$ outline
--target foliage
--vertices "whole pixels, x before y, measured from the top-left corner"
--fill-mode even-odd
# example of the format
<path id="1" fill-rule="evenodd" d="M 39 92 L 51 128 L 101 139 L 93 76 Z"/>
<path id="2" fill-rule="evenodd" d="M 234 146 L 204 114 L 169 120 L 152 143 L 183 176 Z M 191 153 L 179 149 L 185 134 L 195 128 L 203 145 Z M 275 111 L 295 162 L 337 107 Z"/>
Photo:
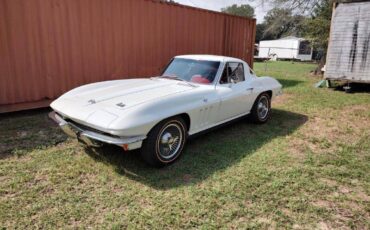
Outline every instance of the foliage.
<path id="1" fill-rule="evenodd" d="M 258 43 L 260 42 L 258 41 L 265 40 L 269 40 L 270 38 L 264 34 L 267 26 L 266 27 L 266 23 L 260 23 L 256 25 L 256 33 L 255 42 Z"/>
<path id="2" fill-rule="evenodd" d="M 231 14 L 246 17 L 251 17 L 251 18 L 255 17 L 254 10 L 254 8 L 248 4 L 236 5 L 238 4 L 234 4 L 232 5 L 221 9 L 222 12 Z"/>
<path id="3" fill-rule="evenodd" d="M 265 16 L 266 29 L 263 36 L 267 36 L 277 38 L 282 34 L 287 34 L 299 36 L 302 36 L 312 41 L 316 49 L 326 52 L 329 37 L 333 0 L 271 0 L 266 2 L 272 3 L 275 7 Z M 297 13 L 292 16 L 292 12 Z M 269 36 L 269 32 L 273 36 Z"/>
<path id="4" fill-rule="evenodd" d="M 321 2 L 324 0 L 261 0 L 263 1 L 270 2 L 275 6 L 280 8 L 284 8 L 301 12 L 301 13 L 310 12 L 318 5 L 322 3 Z"/>
<path id="5" fill-rule="evenodd" d="M 310 17 L 305 21 L 304 28 L 304 36 L 312 41 L 317 48 L 326 51 L 328 45 L 328 41 L 330 32 L 330 28 L 332 12 L 332 1 L 328 0 L 322 0 L 313 10 Z"/>
<path id="6" fill-rule="evenodd" d="M 304 20 L 304 16 L 298 15 L 293 15 L 291 10 L 282 8 L 273 8 L 268 12 L 264 18 L 264 24 L 266 25 L 264 33 L 263 32 L 264 37 L 268 37 L 271 39 L 278 39 L 284 36 L 288 36 L 290 35 L 300 37 L 302 34 L 302 27 Z"/>

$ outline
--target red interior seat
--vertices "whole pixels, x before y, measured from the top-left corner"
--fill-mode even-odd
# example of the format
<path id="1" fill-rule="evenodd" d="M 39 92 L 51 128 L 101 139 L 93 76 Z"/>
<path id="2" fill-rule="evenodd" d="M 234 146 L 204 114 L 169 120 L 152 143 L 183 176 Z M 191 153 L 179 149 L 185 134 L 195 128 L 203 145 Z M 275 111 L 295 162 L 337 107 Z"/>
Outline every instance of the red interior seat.
<path id="1" fill-rule="evenodd" d="M 204 78 L 200 75 L 193 75 L 191 79 L 191 82 L 199 83 L 204 84 L 210 84 L 211 82 L 206 78 Z"/>

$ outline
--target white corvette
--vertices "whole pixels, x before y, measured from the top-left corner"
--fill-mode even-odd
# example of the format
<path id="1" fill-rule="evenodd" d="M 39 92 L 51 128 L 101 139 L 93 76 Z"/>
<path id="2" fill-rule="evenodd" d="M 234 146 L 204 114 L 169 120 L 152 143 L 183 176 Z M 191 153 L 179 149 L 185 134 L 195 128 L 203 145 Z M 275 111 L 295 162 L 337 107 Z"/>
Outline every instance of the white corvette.
<path id="1" fill-rule="evenodd" d="M 249 67 L 247 63 L 239 59 L 221 56 L 203 55 L 184 55 L 173 58 L 161 76 L 144 79 L 134 79 L 107 81 L 89 84 L 74 89 L 66 93 L 50 104 L 54 111 L 49 116 L 60 125 L 64 132 L 90 146 L 97 147 L 105 143 L 121 146 L 126 150 L 141 148 L 141 154 L 145 161 L 154 166 L 162 166 L 174 162 L 180 155 L 189 135 L 195 134 L 248 114 L 256 123 L 264 123 L 270 118 L 271 108 L 271 100 L 282 93 L 282 87 L 277 80 L 270 77 L 257 77 Z"/>

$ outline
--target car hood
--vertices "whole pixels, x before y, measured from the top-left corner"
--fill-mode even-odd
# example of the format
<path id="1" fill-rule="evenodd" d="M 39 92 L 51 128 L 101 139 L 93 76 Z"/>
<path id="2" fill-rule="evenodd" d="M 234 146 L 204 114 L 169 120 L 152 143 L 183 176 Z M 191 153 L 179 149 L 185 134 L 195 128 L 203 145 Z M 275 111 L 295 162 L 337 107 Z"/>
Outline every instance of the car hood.
<path id="1" fill-rule="evenodd" d="M 99 125 L 97 126 L 105 127 L 118 118 L 117 112 L 113 112 L 111 111 L 126 110 L 144 103 L 158 100 L 161 98 L 191 90 L 192 90 L 198 86 L 174 80 L 155 78 L 149 79 L 137 79 L 119 80 L 102 82 L 85 85 L 72 90 L 63 95 L 52 103 L 51 107 L 56 111 L 67 117 L 83 123 L 93 123 Z"/>

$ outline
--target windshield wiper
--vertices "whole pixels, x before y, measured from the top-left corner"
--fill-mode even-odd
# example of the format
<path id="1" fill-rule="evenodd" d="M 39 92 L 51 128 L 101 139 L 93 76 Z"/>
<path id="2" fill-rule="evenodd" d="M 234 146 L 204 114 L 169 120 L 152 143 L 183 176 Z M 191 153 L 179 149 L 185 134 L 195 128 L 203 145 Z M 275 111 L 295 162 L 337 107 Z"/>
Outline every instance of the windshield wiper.
<path id="1" fill-rule="evenodd" d="M 177 76 L 171 75 L 163 75 L 159 77 L 163 78 L 170 79 L 182 81 L 186 81 L 185 80 Z"/>
<path id="2" fill-rule="evenodd" d="M 158 77 L 162 78 L 176 80 L 184 82 L 193 87 L 195 87 L 195 85 L 177 76 L 171 75 L 163 75 Z"/>

